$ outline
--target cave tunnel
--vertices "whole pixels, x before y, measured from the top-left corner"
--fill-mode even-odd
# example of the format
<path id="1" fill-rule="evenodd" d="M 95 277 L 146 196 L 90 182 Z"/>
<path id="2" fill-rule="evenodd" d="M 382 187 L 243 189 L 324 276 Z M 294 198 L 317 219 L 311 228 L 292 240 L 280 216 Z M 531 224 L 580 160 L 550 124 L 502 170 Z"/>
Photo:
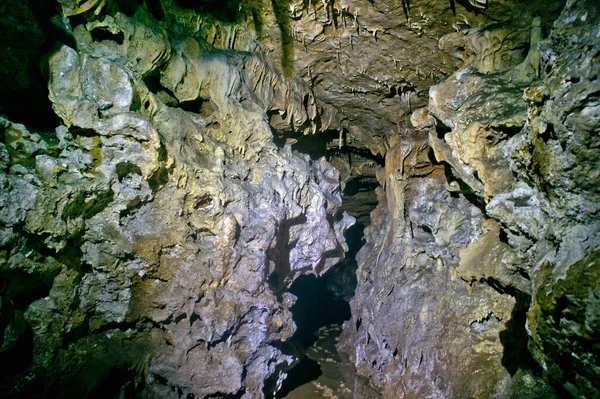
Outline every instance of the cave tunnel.
<path id="1" fill-rule="evenodd" d="M 399 397 L 533 399 L 600 398 L 600 156 L 600 99 L 600 3 L 596 0 L 434 0 L 430 1 L 316 0 L 0 0 L 0 314 L 0 398 L 161 398 L 395 399 Z M 320 275 L 301 275 L 290 283 L 291 270 L 306 270 L 339 256 L 343 230 L 348 249 L 343 260 Z M 300 267 L 289 251 L 304 245 Z M 350 228 L 342 210 L 357 219 Z"/>
<path id="2" fill-rule="evenodd" d="M 378 186 L 375 179 L 368 176 L 357 176 L 347 183 L 343 192 L 344 209 L 358 220 L 345 233 L 348 250 L 344 259 L 321 276 L 303 275 L 297 278 L 288 290 L 297 297 L 297 302 L 290 308 L 296 328 L 294 336 L 282 347 L 284 351 L 297 357 L 298 361 L 286 372 L 287 376 L 274 397 L 282 399 L 309 398 L 317 399 L 324 397 L 320 392 L 312 389 L 312 384 L 320 384 L 327 388 L 335 390 L 348 378 L 340 368 L 348 368 L 349 364 L 342 364 L 336 346 L 344 322 L 349 320 L 351 316 L 349 302 L 353 297 L 357 282 L 356 277 L 357 263 L 355 257 L 365 242 L 364 230 L 370 221 L 370 213 L 377 203 L 373 190 Z"/>

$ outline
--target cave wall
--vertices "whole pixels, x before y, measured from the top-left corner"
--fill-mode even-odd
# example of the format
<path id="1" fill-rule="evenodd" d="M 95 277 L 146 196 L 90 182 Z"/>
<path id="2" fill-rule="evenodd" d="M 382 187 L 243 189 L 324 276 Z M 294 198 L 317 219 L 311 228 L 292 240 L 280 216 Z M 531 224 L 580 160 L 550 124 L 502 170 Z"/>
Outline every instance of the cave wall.
<path id="1" fill-rule="evenodd" d="M 1 192 L 2 255 L 1 276 L 2 363 L 7 364 L 20 357 L 19 364 L 2 377 L 2 395 L 8 397 L 115 397 L 120 395 L 165 398 L 222 396 L 261 397 L 267 379 L 293 360 L 276 346 L 292 336 L 295 327 L 289 310 L 296 298 L 285 291 L 300 274 L 323 274 L 343 257 L 347 248 L 343 233 L 355 220 L 342 211 L 338 173 L 323 157 L 317 160 L 274 146 L 267 113 L 280 111 L 296 124 L 310 126 L 310 104 L 303 101 L 310 93 L 298 82 L 285 80 L 258 54 L 210 49 L 205 42 L 166 31 L 143 6 L 129 16 L 102 2 L 88 2 L 89 10 L 64 8 L 65 15 L 74 15 L 71 37 L 75 46 L 58 43 L 47 56 L 49 98 L 62 123 L 53 131 L 36 132 L 1 118 L 2 155 Z"/>
<path id="2" fill-rule="evenodd" d="M 380 171 L 380 202 L 372 217 L 373 223 L 367 230 L 367 243 L 358 255 L 358 287 L 352 305 L 352 319 L 345 326 L 341 347 L 371 386 L 387 398 L 456 397 L 596 397 L 599 393 L 598 376 L 597 281 L 598 215 L 598 16 L 597 3 L 568 1 L 546 38 L 539 18 L 531 19 L 529 51 L 520 63 L 505 55 L 512 47 L 498 38 L 511 37 L 510 23 L 492 24 L 442 37 L 439 45 L 458 56 L 470 55 L 461 69 L 429 90 L 429 104 L 411 115 L 414 130 L 402 137 L 386 156 L 385 170 Z M 508 62 L 492 62 L 493 57 Z"/>

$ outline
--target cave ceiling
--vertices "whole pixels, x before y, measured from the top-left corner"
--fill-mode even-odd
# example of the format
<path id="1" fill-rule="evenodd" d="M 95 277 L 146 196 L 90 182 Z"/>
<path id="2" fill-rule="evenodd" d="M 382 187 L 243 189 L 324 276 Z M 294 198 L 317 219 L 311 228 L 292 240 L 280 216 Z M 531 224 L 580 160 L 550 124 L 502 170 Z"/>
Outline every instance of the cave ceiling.
<path id="1" fill-rule="evenodd" d="M 504 36 L 499 35 L 490 46 L 512 46 L 512 56 L 518 60 L 528 53 L 529 27 L 534 16 L 540 16 L 546 28 L 553 21 L 553 13 L 560 9 L 561 2 L 490 1 L 486 4 L 476 2 L 439 0 L 427 1 L 378 1 L 358 0 L 330 1 L 268 1 L 227 2 L 219 7 L 214 4 L 189 1 L 162 0 L 161 15 L 164 26 L 179 30 L 180 35 L 200 36 L 206 45 L 216 49 L 228 49 L 264 53 L 288 79 L 292 76 L 307 85 L 317 101 L 320 116 L 311 129 L 296 129 L 288 123 L 279 124 L 279 113 L 272 116 L 272 125 L 290 136 L 330 130 L 347 130 L 346 144 L 383 155 L 397 137 L 410 129 L 409 117 L 413 111 L 427 104 L 429 88 L 472 60 L 479 44 L 468 33 L 477 29 L 483 37 L 492 25 L 504 24 L 508 29 Z M 454 33 L 445 48 L 439 44 L 439 38 Z"/>

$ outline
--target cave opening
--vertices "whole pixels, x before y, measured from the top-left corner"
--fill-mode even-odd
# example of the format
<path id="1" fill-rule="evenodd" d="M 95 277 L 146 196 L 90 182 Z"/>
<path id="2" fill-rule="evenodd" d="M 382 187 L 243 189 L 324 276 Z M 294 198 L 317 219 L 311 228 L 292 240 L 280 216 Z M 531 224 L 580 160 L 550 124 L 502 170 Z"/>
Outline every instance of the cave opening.
<path id="1" fill-rule="evenodd" d="M 298 300 L 291 309 L 297 329 L 293 339 L 305 349 L 310 347 L 317 339 L 316 334 L 321 327 L 333 324 L 341 324 L 350 318 L 350 308 L 348 302 L 340 294 L 338 290 L 339 284 L 335 279 L 339 276 L 330 274 L 336 270 L 332 269 L 319 278 L 314 275 L 302 275 L 293 283 L 289 291 L 296 296 Z"/>
<path id="2" fill-rule="evenodd" d="M 337 397 L 352 397 L 345 384 L 348 374 L 347 367 L 338 353 L 336 346 L 342 331 L 342 324 L 351 318 L 350 302 L 354 295 L 357 284 L 356 272 L 358 267 L 355 257 L 365 242 L 364 230 L 370 223 L 370 213 L 377 204 L 375 190 L 379 185 L 373 176 L 356 175 L 345 182 L 343 193 L 343 209 L 356 218 L 356 223 L 347 230 L 345 234 L 348 250 L 344 259 L 321 276 L 304 275 L 297 278 L 288 291 L 297 297 L 296 303 L 290 309 L 297 328 L 293 337 L 283 345 L 282 350 L 298 359 L 295 365 L 286 372 L 287 376 L 274 397 L 283 399 L 306 398 L 325 398 L 328 392 L 334 392 Z"/>

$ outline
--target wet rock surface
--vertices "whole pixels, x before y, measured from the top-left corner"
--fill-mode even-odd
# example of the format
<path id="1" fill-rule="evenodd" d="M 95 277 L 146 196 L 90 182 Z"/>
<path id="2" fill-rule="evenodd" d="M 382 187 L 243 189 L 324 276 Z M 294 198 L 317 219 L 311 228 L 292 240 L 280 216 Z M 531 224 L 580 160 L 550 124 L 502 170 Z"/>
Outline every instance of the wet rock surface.
<path id="1" fill-rule="evenodd" d="M 284 292 L 301 273 L 322 274 L 341 259 L 347 249 L 343 233 L 354 220 L 341 210 L 338 174 L 324 158 L 315 160 L 275 147 L 266 113 L 278 103 L 285 82 L 273 82 L 276 74 L 256 56 L 215 51 L 198 53 L 198 42 L 170 42 L 168 33 L 152 22 L 152 17 L 142 11 L 132 18 L 118 12 L 74 27 L 77 49 L 62 44 L 49 57 L 49 91 L 53 107 L 64 123 L 45 137 L 2 118 L 2 282 L 3 363 L 24 351 L 31 357 L 3 378 L 3 392 L 9 396 L 73 396 L 139 394 L 148 397 L 203 397 L 209 395 L 261 396 L 265 380 L 293 359 L 270 344 L 291 338 L 295 328 L 289 309 L 295 297 Z M 143 77 L 158 74 L 165 89 L 153 93 Z M 173 105 L 200 98 L 205 105 L 189 112 Z M 107 32 L 109 39 L 97 40 L 95 31 Z M 290 98 L 290 109 L 307 110 Z M 121 43 L 111 35 L 122 35 Z"/>
<path id="2" fill-rule="evenodd" d="M 352 304 L 353 319 L 346 324 L 340 347 L 383 397 L 593 397 L 599 395 L 595 372 L 598 353 L 590 344 L 598 339 L 591 330 L 597 312 L 594 274 L 598 233 L 598 193 L 589 184 L 597 188 L 598 142 L 591 130 L 597 131 L 597 73 L 594 68 L 598 41 L 596 4 L 568 2 L 547 39 L 541 40 L 540 19 L 531 20 L 531 47 L 522 62 L 490 68 L 487 51 L 506 27 L 490 25 L 462 33 L 466 42 L 474 43 L 474 37 L 490 39 L 490 45 L 476 48 L 471 61 L 452 76 L 430 89 L 428 109 L 414 112 L 411 120 L 417 131 L 400 139 L 387 154 L 385 172 L 381 174 L 380 204 L 371 217 L 374 224 L 367 229 L 367 243 L 358 256 L 358 288 Z M 495 54 L 501 57 L 511 46 L 498 45 Z M 455 38 L 451 35 L 439 40 L 446 48 Z"/>
<path id="3" fill-rule="evenodd" d="M 0 6 L 0 34 L 7 56 L 0 64 L 0 173 L 0 362 L 12 365 L 0 380 L 1 397 L 257 398 L 261 397 L 448 398 L 512 398 L 595 397 L 599 395 L 599 178 L 600 7 L 593 1 L 362 1 L 263 1 L 108 0 L 6 1 Z M 301 365 L 317 372 L 297 387 L 286 385 Z M 335 320 L 306 304 L 313 300 L 337 313 Z"/>

